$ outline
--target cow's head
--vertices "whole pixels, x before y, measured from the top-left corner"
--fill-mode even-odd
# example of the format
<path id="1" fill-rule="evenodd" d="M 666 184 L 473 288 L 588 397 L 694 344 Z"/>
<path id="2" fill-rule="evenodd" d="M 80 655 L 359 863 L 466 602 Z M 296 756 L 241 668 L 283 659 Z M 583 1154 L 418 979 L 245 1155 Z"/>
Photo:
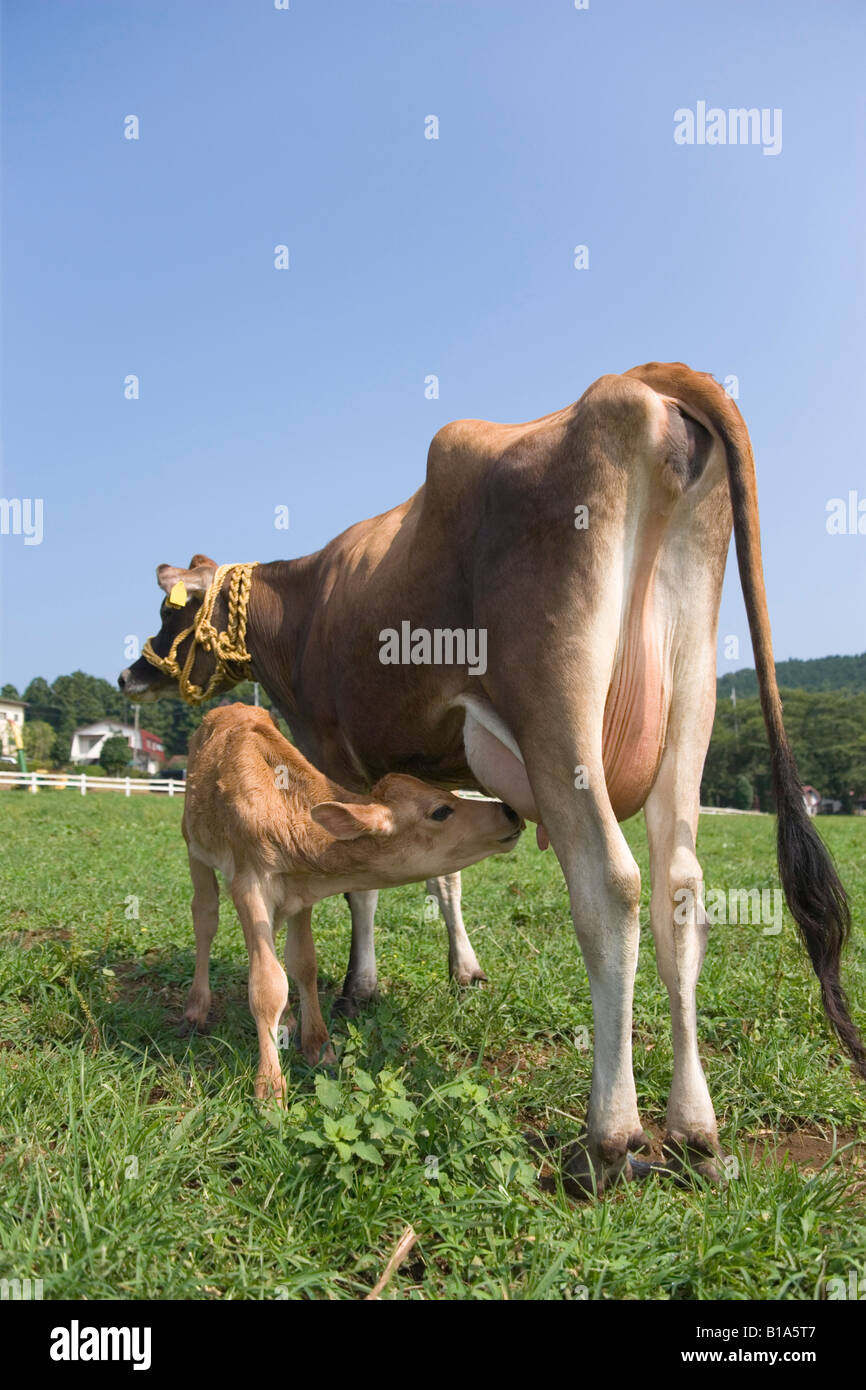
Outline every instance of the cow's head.
<path id="1" fill-rule="evenodd" d="M 157 582 L 165 595 L 160 610 L 161 628 L 150 640 L 153 651 L 159 657 L 167 657 L 178 635 L 191 626 L 218 567 L 215 561 L 202 554 L 195 554 L 186 569 L 164 564 L 157 567 Z M 118 676 L 118 686 L 125 695 L 136 701 L 151 701 L 163 696 L 179 696 L 178 679 L 161 670 L 143 655 Z M 211 653 L 198 649 L 190 673 L 192 681 L 201 686 L 206 684 L 214 668 L 215 659 Z M 181 668 L 188 656 L 193 638 L 191 631 L 178 645 L 175 656 Z"/>

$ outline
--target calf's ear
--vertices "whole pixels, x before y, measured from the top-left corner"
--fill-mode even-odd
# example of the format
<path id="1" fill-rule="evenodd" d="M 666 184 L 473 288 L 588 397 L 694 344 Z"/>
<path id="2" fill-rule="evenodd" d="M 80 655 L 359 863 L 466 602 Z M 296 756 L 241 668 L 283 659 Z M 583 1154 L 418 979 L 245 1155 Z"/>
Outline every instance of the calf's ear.
<path id="1" fill-rule="evenodd" d="M 337 840 L 354 840 L 365 834 L 384 836 L 392 834 L 394 829 L 393 817 L 388 808 L 380 804 L 358 804 L 329 801 L 311 807 L 311 818 Z"/>

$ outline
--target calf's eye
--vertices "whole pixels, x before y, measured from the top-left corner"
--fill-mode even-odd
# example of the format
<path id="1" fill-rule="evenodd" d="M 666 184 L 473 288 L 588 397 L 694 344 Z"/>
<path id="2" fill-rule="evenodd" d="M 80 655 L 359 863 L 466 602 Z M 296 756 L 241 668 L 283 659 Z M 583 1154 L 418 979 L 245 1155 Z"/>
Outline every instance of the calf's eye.
<path id="1" fill-rule="evenodd" d="M 445 820 L 454 813 L 454 808 L 448 805 L 444 804 L 431 811 L 430 816 L 433 820 L 441 822 Z"/>

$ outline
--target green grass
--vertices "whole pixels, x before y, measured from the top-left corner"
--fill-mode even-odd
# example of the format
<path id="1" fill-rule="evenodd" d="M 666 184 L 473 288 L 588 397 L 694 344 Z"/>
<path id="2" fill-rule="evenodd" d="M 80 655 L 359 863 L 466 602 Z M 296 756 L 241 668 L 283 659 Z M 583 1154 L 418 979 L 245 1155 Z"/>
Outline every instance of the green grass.
<path id="1" fill-rule="evenodd" d="M 590 1087 L 591 1053 L 579 1044 L 591 1021 L 588 987 L 553 852 L 541 856 L 529 836 L 513 856 L 487 861 L 464 875 L 464 907 L 470 934 L 492 984 L 459 995 L 447 985 L 445 927 L 425 921 L 421 887 L 383 893 L 379 913 L 380 1001 L 353 1023 L 335 1022 L 340 1068 L 320 1077 L 289 1051 L 289 1109 L 283 1114 L 252 1100 L 257 1042 L 246 1002 L 246 953 L 231 903 L 224 899 L 212 975 L 218 1019 L 210 1035 L 182 1041 L 174 1031 L 192 974 L 192 934 L 178 800 L 43 791 L 36 795 L 3 792 L 0 870 L 0 1278 L 42 1278 L 46 1298 L 358 1298 L 373 1286 L 406 1222 L 420 1237 L 384 1297 L 447 1298 L 814 1298 L 830 1276 L 866 1275 L 863 1147 L 866 1100 L 823 1023 L 817 988 L 788 917 L 780 937 L 750 926 L 715 927 L 699 989 L 702 1049 L 725 1148 L 737 1158 L 740 1173 L 723 1188 L 677 1187 L 660 1176 L 620 1187 L 599 1201 L 578 1201 L 562 1185 L 558 1150 L 578 1135 Z M 671 1066 L 668 1011 L 647 926 L 643 933 L 635 1004 L 635 1069 L 643 1121 L 661 1127 Z M 776 887 L 771 820 L 720 816 L 702 820 L 699 849 L 709 887 Z M 858 940 L 846 957 L 846 979 L 857 1017 L 865 1022 L 866 819 L 820 822 L 853 898 Z M 326 1016 L 344 971 L 348 950 L 348 912 L 341 898 L 318 907 L 314 922 Z M 797 1162 L 758 1161 L 754 1149 L 783 1136 Z M 645 834 L 639 818 L 625 830 L 648 880 Z M 525 1135 L 547 1134 L 545 1162 Z"/>

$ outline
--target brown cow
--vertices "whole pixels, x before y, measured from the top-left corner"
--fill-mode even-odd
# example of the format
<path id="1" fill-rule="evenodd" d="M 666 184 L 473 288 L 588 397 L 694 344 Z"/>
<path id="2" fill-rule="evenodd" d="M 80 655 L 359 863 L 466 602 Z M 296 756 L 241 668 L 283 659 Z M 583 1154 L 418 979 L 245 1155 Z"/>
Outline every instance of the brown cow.
<path id="1" fill-rule="evenodd" d="M 209 956 L 220 913 L 216 869 L 224 875 L 242 924 L 250 961 L 249 998 L 260 1041 L 256 1096 L 283 1096 L 285 1088 L 275 1038 L 288 997 L 288 982 L 274 951 L 274 929 L 286 922 L 285 965 L 300 990 L 301 1048 L 308 1063 L 335 1060 L 318 1002 L 316 953 L 311 930 L 312 905 L 333 894 L 415 882 L 424 876 L 456 872 L 488 855 L 507 852 L 516 845 L 525 824 L 511 808 L 498 801 L 461 799 L 404 774 L 388 775 L 376 784 L 370 797 L 353 794 L 318 772 L 282 735 L 264 710 L 237 703 L 210 711 L 191 740 L 182 827 L 194 891 L 192 906 L 196 944 L 195 974 L 184 1017 L 190 1026 L 204 1028 L 210 1007 Z"/>
<path id="2" fill-rule="evenodd" d="M 566 877 L 574 923 L 590 978 L 595 1027 L 593 1077 L 581 1180 L 598 1187 L 632 1167 L 628 1152 L 644 1144 L 632 1071 L 632 996 L 639 937 L 640 874 L 617 822 L 644 808 L 650 847 L 652 929 L 672 1012 L 674 1063 L 667 1115 L 668 1151 L 712 1176 L 718 1147 L 715 1116 L 700 1061 L 696 1027 L 696 988 L 708 936 L 695 843 L 701 774 L 714 716 L 717 617 L 732 521 L 771 756 L 781 881 L 818 976 L 826 1013 L 865 1076 L 866 1051 L 849 1014 L 838 971 L 850 917 L 845 892 L 806 811 L 782 720 L 762 571 L 754 462 L 747 430 L 735 404 L 712 378 L 680 364 L 650 364 L 596 381 L 574 405 L 529 423 L 508 425 L 466 419 L 444 427 L 430 445 L 426 485 L 394 510 L 351 527 L 317 554 L 253 570 L 248 629 L 249 669 L 283 711 L 303 752 L 333 777 L 360 791 L 388 771 L 405 771 L 445 786 L 484 788 L 544 826 Z M 214 562 L 196 555 L 187 572 L 160 566 L 158 580 L 167 593 L 182 577 L 189 599 L 183 612 L 166 609 L 153 648 L 158 660 L 187 625 L 215 578 Z M 121 687 L 136 699 L 178 692 L 177 682 L 143 657 L 120 676 Z M 372 913 L 353 913 L 353 967 L 371 960 Z M 464 634 L 463 660 L 436 659 L 436 631 Z M 190 655 L 196 681 L 214 672 L 214 654 L 202 647 Z M 485 660 L 469 662 L 469 633 L 485 637 Z M 214 618 L 226 621 L 227 575 Z M 220 673 L 226 688 L 239 675 L 229 667 Z"/>

